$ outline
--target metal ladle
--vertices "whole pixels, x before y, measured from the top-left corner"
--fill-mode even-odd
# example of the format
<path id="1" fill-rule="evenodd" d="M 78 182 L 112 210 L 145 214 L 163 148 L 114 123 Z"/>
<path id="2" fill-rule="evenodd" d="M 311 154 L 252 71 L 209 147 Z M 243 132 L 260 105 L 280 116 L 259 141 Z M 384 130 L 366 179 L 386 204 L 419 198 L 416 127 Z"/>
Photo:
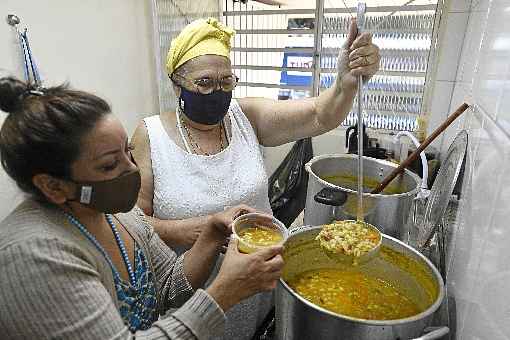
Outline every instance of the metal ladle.
<path id="1" fill-rule="evenodd" d="M 331 259 L 338 263 L 349 265 L 360 265 L 368 262 L 376 256 L 377 256 L 381 247 L 382 243 L 382 235 L 378 229 L 374 226 L 368 223 L 359 221 L 350 220 L 340 221 L 343 222 L 354 222 L 358 224 L 362 224 L 378 234 L 378 241 L 375 247 L 360 256 L 348 255 L 342 252 L 337 252 L 331 251 L 321 245 L 321 247 L 325 254 Z"/>
<path id="2" fill-rule="evenodd" d="M 357 192 L 357 209 L 356 213 L 357 217 L 356 223 L 363 224 L 373 230 L 376 231 L 379 237 L 379 241 L 376 246 L 366 253 L 358 257 L 351 255 L 344 254 L 343 252 L 333 252 L 323 247 L 322 247 L 326 255 L 337 262 L 356 265 L 367 262 L 378 254 L 382 243 L 382 236 L 380 231 L 374 226 L 365 222 L 364 223 L 363 200 L 363 132 L 363 110 L 362 106 L 363 98 L 363 78 L 361 74 L 358 78 L 357 100 L 358 136 L 358 151 Z M 357 28 L 358 34 L 364 30 L 365 26 L 366 3 L 360 2 L 357 8 Z"/>
<path id="3" fill-rule="evenodd" d="M 362 95 L 363 83 L 363 78 L 360 74 L 358 77 L 357 102 L 358 102 L 357 109 L 357 114 L 358 120 L 357 124 L 358 128 L 358 174 L 358 183 L 357 187 L 358 191 L 357 196 L 357 221 L 363 222 L 364 218 L 363 213 L 363 132 L 363 118 L 362 105 L 363 99 Z M 361 2 L 357 6 L 357 25 L 358 35 L 363 30 L 365 26 L 365 22 L 366 4 Z"/>

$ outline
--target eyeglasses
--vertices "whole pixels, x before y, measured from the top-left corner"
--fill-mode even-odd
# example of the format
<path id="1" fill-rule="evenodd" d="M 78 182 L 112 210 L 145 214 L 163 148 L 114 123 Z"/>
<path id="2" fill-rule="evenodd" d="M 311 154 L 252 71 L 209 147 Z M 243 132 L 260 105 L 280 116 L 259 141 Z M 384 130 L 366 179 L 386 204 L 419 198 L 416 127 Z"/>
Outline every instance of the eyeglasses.
<path id="1" fill-rule="evenodd" d="M 235 74 L 230 75 L 222 78 L 218 80 L 218 79 L 214 78 L 210 78 L 190 79 L 174 72 L 174 75 L 192 83 L 200 94 L 209 94 L 213 92 L 219 85 L 220 89 L 225 92 L 230 92 L 234 90 L 238 83 L 239 79 Z"/>

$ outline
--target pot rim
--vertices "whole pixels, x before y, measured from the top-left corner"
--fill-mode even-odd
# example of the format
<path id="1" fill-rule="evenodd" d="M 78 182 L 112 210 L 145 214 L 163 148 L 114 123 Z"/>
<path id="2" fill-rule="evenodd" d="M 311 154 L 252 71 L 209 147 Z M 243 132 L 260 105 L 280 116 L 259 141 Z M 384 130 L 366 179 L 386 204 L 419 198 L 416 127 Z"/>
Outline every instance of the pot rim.
<path id="1" fill-rule="evenodd" d="M 405 324 L 414 322 L 425 318 L 436 312 L 444 300 L 445 292 L 444 282 L 437 268 L 432 264 L 430 260 L 421 253 L 412 247 L 397 239 L 385 234 L 381 234 L 383 238 L 388 239 L 406 248 L 423 260 L 432 271 L 437 283 L 438 283 L 439 287 L 438 295 L 434 303 L 421 313 L 405 318 L 389 320 L 374 320 L 362 319 L 336 313 L 325 309 L 310 302 L 293 291 L 281 277 L 279 282 L 283 288 L 287 290 L 287 292 L 309 307 L 333 317 L 357 323 L 375 326 L 392 326 Z M 301 234 L 303 232 L 322 228 L 322 226 L 305 226 L 307 227 L 302 227 L 289 235 L 288 241 L 295 235 Z"/>
<path id="2" fill-rule="evenodd" d="M 340 189 L 345 192 L 352 193 L 357 193 L 357 191 L 339 186 L 335 185 L 324 180 L 315 174 L 311 167 L 315 163 L 323 159 L 333 158 L 344 159 L 351 159 L 358 158 L 358 155 L 348 154 L 324 154 L 312 158 L 309 162 L 305 164 L 305 168 L 308 173 L 316 180 L 323 185 L 335 189 Z M 421 178 L 416 174 L 407 169 L 404 169 L 404 172 L 415 180 L 416 186 L 413 190 L 398 194 L 379 194 L 363 193 L 363 197 L 382 198 L 398 198 L 412 196 L 416 195 L 420 191 L 421 185 Z M 398 167 L 393 163 L 387 161 L 365 156 L 363 156 L 364 159 L 372 161 L 395 168 Z"/>

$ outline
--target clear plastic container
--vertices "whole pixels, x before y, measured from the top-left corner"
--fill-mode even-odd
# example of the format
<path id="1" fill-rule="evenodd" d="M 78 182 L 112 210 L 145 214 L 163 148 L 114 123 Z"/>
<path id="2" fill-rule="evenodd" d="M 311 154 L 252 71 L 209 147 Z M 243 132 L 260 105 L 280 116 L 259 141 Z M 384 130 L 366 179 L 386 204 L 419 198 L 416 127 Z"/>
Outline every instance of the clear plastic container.
<path id="1" fill-rule="evenodd" d="M 240 252 L 247 253 L 255 252 L 261 249 L 276 245 L 283 245 L 289 234 L 287 228 L 282 222 L 270 215 L 258 213 L 249 213 L 240 216 L 233 221 L 232 227 L 233 235 L 238 241 L 238 248 Z M 267 242 L 261 242 L 251 241 L 247 240 L 246 231 L 250 228 L 258 228 L 258 236 L 274 236 L 279 239 L 274 233 L 276 232 L 281 239 L 273 241 L 267 238 L 266 237 Z M 264 232 L 270 232 L 267 234 L 259 234 Z"/>

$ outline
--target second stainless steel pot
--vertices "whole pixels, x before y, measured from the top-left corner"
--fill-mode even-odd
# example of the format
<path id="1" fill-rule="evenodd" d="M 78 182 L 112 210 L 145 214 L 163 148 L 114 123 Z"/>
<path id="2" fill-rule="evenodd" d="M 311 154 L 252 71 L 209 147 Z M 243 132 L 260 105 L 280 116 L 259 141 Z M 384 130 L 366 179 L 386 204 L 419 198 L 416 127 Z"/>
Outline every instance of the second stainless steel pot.
<path id="1" fill-rule="evenodd" d="M 321 225 L 329 223 L 334 220 L 356 219 L 356 191 L 348 188 L 332 184 L 326 181 L 323 177 L 339 175 L 356 177 L 357 171 L 357 155 L 344 154 L 336 155 L 323 155 L 313 158 L 306 166 L 309 177 L 304 217 L 304 225 Z M 402 193 L 396 194 L 379 194 L 375 195 L 367 193 L 363 195 L 364 199 L 365 221 L 378 227 L 383 233 L 399 239 L 407 239 L 407 222 L 414 198 L 419 190 L 421 181 L 420 177 L 406 169 L 403 174 L 394 180 L 391 185 L 398 187 Z M 372 158 L 364 157 L 364 175 L 372 180 L 382 181 L 397 165 L 390 162 Z"/>

